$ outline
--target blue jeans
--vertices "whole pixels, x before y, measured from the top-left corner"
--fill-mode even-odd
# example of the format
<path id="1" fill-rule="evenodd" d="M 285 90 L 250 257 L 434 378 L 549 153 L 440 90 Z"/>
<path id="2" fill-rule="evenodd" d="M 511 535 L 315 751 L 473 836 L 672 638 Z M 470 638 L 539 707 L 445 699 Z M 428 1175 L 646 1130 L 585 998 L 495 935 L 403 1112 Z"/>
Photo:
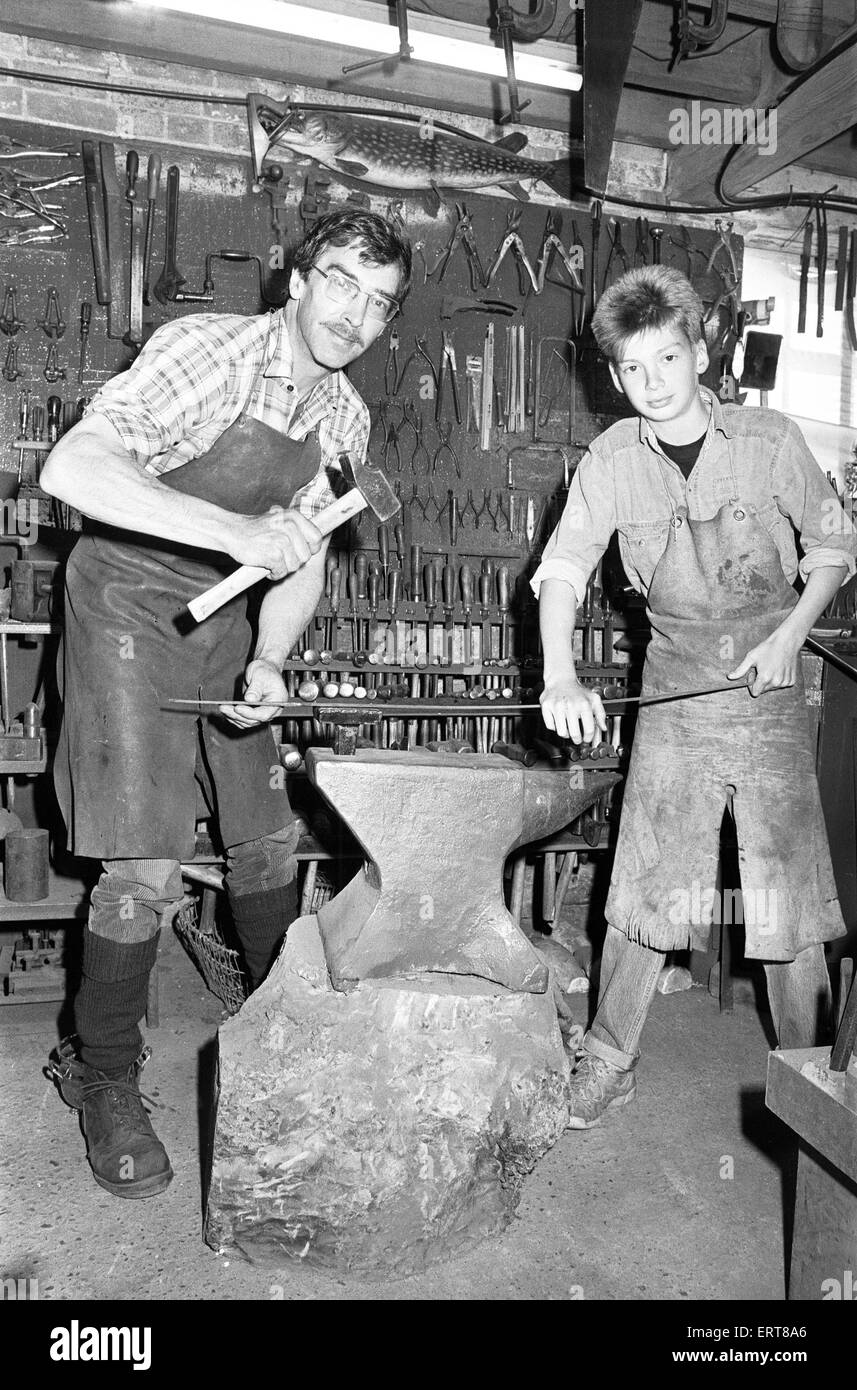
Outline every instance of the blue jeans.
<path id="1" fill-rule="evenodd" d="M 621 1070 L 632 1070 L 639 1057 L 638 1044 L 667 954 L 631 941 L 618 929 L 608 925 L 602 956 L 598 1007 L 591 1029 L 584 1037 L 583 1048 Z M 770 1008 L 780 1048 L 812 1047 L 823 1033 L 830 1013 L 831 995 L 823 944 L 806 947 L 793 961 L 764 962 Z"/>

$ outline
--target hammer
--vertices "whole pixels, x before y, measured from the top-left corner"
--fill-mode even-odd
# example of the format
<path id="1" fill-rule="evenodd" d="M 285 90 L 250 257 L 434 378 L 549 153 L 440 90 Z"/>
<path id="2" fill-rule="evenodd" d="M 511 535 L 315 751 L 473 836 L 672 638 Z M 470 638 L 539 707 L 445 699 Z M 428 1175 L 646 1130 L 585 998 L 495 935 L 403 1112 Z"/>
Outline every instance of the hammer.
<path id="1" fill-rule="evenodd" d="M 352 484 L 350 490 L 314 518 L 314 523 L 323 535 L 329 535 L 343 523 L 367 508 L 371 509 L 381 523 L 387 521 L 400 511 L 401 506 L 386 477 L 379 469 L 364 465 L 355 465 L 347 454 L 341 454 L 339 460 L 344 477 Z M 187 607 L 197 622 L 201 622 L 231 599 L 269 574 L 264 567 L 242 565 L 229 576 L 190 602 Z"/>

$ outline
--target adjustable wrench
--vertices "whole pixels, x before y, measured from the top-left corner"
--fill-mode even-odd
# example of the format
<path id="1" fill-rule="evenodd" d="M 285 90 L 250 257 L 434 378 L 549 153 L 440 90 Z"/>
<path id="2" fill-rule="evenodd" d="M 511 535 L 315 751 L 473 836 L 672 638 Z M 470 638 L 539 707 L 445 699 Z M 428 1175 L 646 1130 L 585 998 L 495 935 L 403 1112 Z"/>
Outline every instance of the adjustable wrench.
<path id="1" fill-rule="evenodd" d="M 165 305 L 175 299 L 180 289 L 186 282 L 186 278 L 178 270 L 176 262 L 178 222 L 178 207 L 180 172 L 178 166 L 174 165 L 168 169 L 167 176 L 165 240 L 165 256 L 163 268 L 153 291 L 159 302 Z"/>

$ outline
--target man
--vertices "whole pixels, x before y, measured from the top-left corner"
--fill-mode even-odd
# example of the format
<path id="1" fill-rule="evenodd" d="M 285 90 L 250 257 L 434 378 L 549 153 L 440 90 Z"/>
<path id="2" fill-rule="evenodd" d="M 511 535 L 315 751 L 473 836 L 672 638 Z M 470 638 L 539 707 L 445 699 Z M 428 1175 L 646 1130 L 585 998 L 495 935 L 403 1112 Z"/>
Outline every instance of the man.
<path id="1" fill-rule="evenodd" d="M 641 708 L 625 790 L 610 892 L 597 1011 L 572 1079 L 571 1127 L 586 1128 L 634 1098 L 638 1043 L 667 950 L 706 945 L 714 911 L 720 824 L 725 806 L 731 805 L 739 848 L 745 923 L 747 957 L 764 960 L 771 1012 L 781 1047 L 812 1046 L 830 1005 L 823 943 L 844 934 L 818 793 L 800 670 L 800 649 L 810 628 L 855 567 L 853 528 L 792 421 L 774 411 L 723 405 L 697 381 L 708 365 L 700 299 L 683 275 L 661 265 L 628 272 L 602 298 L 592 321 L 596 340 L 637 417 L 617 422 L 593 442 L 574 475 L 564 513 L 534 577 L 545 657 L 542 711 L 547 726 L 578 743 L 607 728 L 601 700 L 576 679 L 571 647 L 576 609 L 585 594 L 587 580 L 615 530 L 630 583 L 645 596 L 652 630 L 643 677 L 644 694 L 673 691 L 733 680 L 750 688 Z M 803 556 L 798 565 L 793 528 L 799 533 Z M 800 598 L 792 585 L 798 571 L 804 582 Z"/>
<path id="2" fill-rule="evenodd" d="M 118 1197 L 146 1197 L 165 1190 L 173 1173 L 140 1098 L 141 1020 L 162 917 L 183 897 L 180 861 L 194 857 L 197 779 L 216 818 L 226 855 L 228 897 L 253 987 L 262 980 L 296 911 L 296 825 L 281 783 L 268 703 L 286 700 L 282 665 L 317 608 L 324 584 L 326 540 L 311 520 L 336 496 L 331 486 L 343 450 L 362 463 L 369 434 L 368 410 L 342 371 L 372 345 L 399 308 L 410 278 L 411 251 L 387 222 L 371 213 L 340 212 L 321 218 L 296 249 L 285 307 L 261 316 L 194 314 L 158 329 L 129 370 L 104 385 L 81 423 L 54 447 L 41 477 L 43 488 L 99 523 L 79 540 L 68 562 L 63 666 L 64 722 L 55 765 L 55 783 L 75 854 L 102 859 L 103 872 L 92 894 L 75 1015 L 79 1051 L 63 1046 L 57 1071 L 65 1098 L 81 1111 L 95 1181 Z M 273 582 L 262 597 L 253 649 L 246 596 L 234 600 L 197 627 L 186 623 L 186 603 L 235 567 L 233 562 L 264 567 Z M 245 698 L 223 709 L 227 718 L 197 719 L 164 710 L 167 698 L 233 694 Z"/>

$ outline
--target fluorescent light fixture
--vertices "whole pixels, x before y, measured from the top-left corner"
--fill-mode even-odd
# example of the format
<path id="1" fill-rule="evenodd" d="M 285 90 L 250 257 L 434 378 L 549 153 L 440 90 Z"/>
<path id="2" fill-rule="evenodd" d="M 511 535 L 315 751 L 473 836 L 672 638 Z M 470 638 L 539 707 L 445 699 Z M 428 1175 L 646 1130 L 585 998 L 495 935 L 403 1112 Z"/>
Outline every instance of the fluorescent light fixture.
<path id="1" fill-rule="evenodd" d="M 277 0 L 244 0 L 244 4 L 236 4 L 236 0 L 133 0 L 145 8 L 174 12 L 316 41 L 323 41 L 380 55 L 398 53 L 398 33 L 394 26 L 369 19 Z M 505 79 L 505 61 L 502 51 L 489 42 L 480 43 L 418 28 L 411 23 L 409 27 L 409 41 L 413 49 L 412 60 Z M 581 89 L 582 76 L 571 63 L 515 50 L 515 68 L 520 83 L 573 92 Z"/>

